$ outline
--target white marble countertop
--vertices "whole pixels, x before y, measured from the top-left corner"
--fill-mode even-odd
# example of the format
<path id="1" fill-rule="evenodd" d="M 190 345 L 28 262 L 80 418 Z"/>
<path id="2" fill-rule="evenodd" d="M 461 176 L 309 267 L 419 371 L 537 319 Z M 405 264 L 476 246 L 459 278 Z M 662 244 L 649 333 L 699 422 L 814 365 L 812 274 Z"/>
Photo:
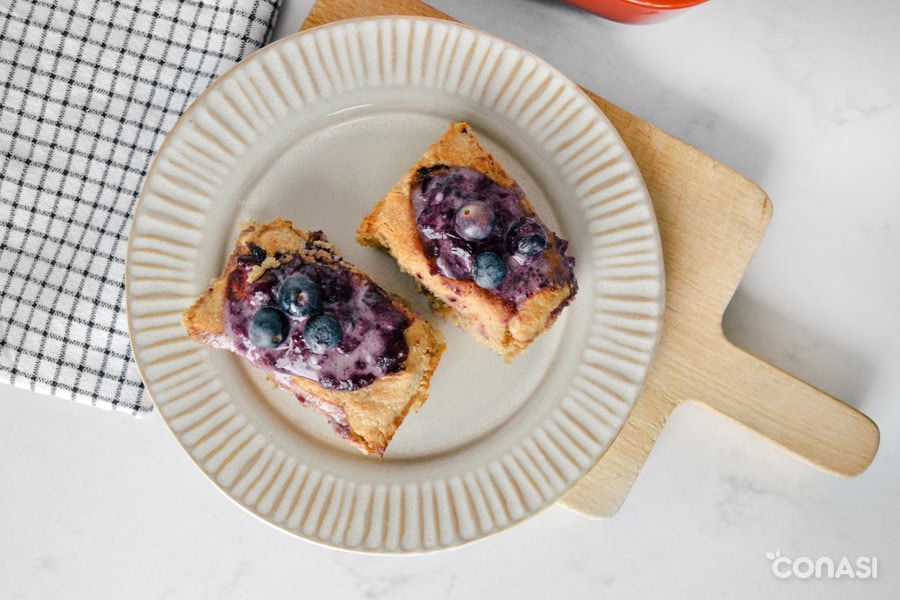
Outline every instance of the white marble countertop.
<path id="1" fill-rule="evenodd" d="M 900 495 L 900 206 L 900 35 L 900 4 L 891 1 L 714 0 L 667 23 L 642 27 L 618 25 L 548 0 L 435 0 L 432 4 L 463 21 L 499 35 L 542 56 L 578 82 L 746 175 L 767 191 L 775 207 L 773 220 L 725 318 L 725 331 L 738 344 L 863 411 L 878 423 L 882 437 L 878 456 L 864 475 L 840 480 L 811 469 L 713 414 L 694 408 L 678 409 L 667 425 L 619 515 L 609 520 L 589 520 L 556 506 L 496 536 L 457 549 L 418 556 L 370 556 L 328 549 L 290 536 L 260 522 L 222 495 L 187 458 L 156 412 L 142 421 L 0 385 L 0 598 L 132 598 L 620 598 L 894 598 L 900 590 L 900 519 L 894 505 Z M 877 577 L 801 577 L 806 562 L 827 556 L 836 562 L 876 559 Z M 313 0 L 285 0 L 276 36 L 297 30 Z M 765 555 L 776 551 L 796 562 L 775 567 Z"/>

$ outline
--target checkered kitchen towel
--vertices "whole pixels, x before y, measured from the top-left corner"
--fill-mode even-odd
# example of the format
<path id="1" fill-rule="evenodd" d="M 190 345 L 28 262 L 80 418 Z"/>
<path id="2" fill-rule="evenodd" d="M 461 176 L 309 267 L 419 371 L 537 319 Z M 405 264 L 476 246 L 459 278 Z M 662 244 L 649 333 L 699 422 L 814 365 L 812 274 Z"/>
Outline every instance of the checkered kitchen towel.
<path id="1" fill-rule="evenodd" d="M 124 312 L 124 258 L 132 209 L 153 154 L 177 118 L 220 72 L 266 43 L 277 16 L 279 0 L 0 0 L 0 371 L 0 381 L 88 404 L 140 414 L 151 408 L 131 356 Z"/>

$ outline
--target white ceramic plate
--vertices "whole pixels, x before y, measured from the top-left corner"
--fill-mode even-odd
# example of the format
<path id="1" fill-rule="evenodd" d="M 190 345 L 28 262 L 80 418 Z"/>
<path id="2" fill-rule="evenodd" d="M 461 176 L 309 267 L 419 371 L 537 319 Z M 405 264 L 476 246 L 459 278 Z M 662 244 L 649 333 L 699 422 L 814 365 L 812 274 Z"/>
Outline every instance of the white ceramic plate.
<path id="1" fill-rule="evenodd" d="M 253 514 L 295 535 L 331 546 L 373 552 L 417 552 L 458 545 L 501 530 L 552 504 L 595 464 L 622 426 L 641 388 L 660 330 L 664 288 L 660 243 L 651 202 L 631 156 L 605 117 L 577 87 L 537 57 L 482 32 L 444 21 L 395 17 L 342 22 L 286 38 L 256 53 L 219 79 L 182 117 L 157 154 L 136 209 L 127 259 L 127 306 L 134 354 L 154 403 L 182 446 L 216 485 Z M 428 306 L 386 255 L 354 243 L 356 227 L 371 208 L 451 121 L 466 121 L 514 176 L 549 224 L 569 240 L 581 292 L 556 325 L 510 365 L 449 324 L 441 324 L 449 346 L 433 380 L 429 402 L 404 422 L 381 461 L 363 455 L 335 437 L 325 419 L 276 389 L 234 355 L 199 346 L 186 337 L 179 316 L 222 268 L 242 221 L 284 216 L 303 229 L 322 229 L 346 256 L 386 288 L 404 295 L 426 316 Z"/>

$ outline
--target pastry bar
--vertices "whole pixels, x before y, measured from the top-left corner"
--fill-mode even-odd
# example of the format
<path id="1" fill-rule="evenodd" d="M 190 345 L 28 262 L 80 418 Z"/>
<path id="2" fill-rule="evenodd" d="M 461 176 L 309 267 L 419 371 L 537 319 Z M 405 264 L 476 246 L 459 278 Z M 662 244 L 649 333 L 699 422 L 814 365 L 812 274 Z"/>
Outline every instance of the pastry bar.
<path id="1" fill-rule="evenodd" d="M 563 308 L 571 302 L 577 292 L 573 258 L 566 254 L 568 244 L 543 222 L 519 185 L 476 138 L 467 123 L 454 123 L 422 156 L 363 220 L 356 237 L 361 244 L 383 247 L 395 258 L 401 269 L 412 276 L 431 297 L 433 306 L 509 362 L 555 322 Z"/>
<path id="2" fill-rule="evenodd" d="M 343 260 L 321 232 L 296 231 L 289 220 L 276 219 L 267 224 L 251 223 L 241 232 L 223 272 L 183 315 L 182 321 L 191 338 L 209 346 L 233 352 L 264 371 L 277 386 L 295 395 L 300 402 L 322 412 L 339 435 L 367 454 L 381 455 L 408 413 L 417 410 L 426 399 L 430 380 L 445 346 L 440 331 L 411 312 L 400 299 L 384 291 L 357 268 Z"/>

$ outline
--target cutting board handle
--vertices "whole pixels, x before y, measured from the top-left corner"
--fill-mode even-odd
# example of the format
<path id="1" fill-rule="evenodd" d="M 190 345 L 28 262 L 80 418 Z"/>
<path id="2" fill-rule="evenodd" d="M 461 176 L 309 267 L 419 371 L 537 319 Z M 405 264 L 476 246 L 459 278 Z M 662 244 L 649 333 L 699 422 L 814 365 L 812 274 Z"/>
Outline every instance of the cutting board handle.
<path id="1" fill-rule="evenodd" d="M 710 408 L 807 463 L 833 475 L 854 476 L 865 470 L 874 458 L 879 444 L 879 431 L 875 423 L 857 410 L 734 345 L 718 330 L 695 331 L 693 336 L 671 333 L 681 315 L 673 316 L 664 327 L 663 338 L 651 367 L 645 387 L 617 438 L 592 470 L 560 500 L 564 506 L 591 518 L 612 517 L 621 507 L 671 412 L 680 405 L 694 403 Z"/>
<path id="2" fill-rule="evenodd" d="M 875 456 L 880 438 L 878 429 L 874 422 L 852 407 L 732 344 L 723 335 L 720 343 L 713 346 L 702 357 L 711 376 L 705 381 L 714 383 L 696 391 L 684 400 L 696 400 L 764 437 L 796 456 L 829 473 L 844 476 L 857 475 L 867 468 Z"/>

